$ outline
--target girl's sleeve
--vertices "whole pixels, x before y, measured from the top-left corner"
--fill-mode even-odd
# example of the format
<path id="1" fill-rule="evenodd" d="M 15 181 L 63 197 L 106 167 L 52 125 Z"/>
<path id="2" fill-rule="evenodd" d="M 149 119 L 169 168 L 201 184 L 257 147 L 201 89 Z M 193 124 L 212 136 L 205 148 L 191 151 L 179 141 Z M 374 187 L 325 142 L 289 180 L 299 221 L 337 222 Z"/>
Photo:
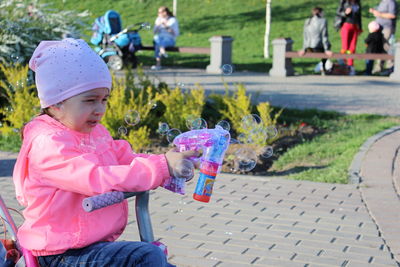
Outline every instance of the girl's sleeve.
<path id="1" fill-rule="evenodd" d="M 166 159 L 164 155 L 150 155 L 146 158 L 133 156 L 134 159 L 127 165 L 109 165 L 105 163 L 94 153 L 84 153 L 80 151 L 74 139 L 67 135 L 54 135 L 44 137 L 44 140 L 33 142 L 29 155 L 29 164 L 30 178 L 35 179 L 39 179 L 40 183 L 67 191 L 74 192 L 90 196 L 115 190 L 120 191 L 128 191 L 133 192 L 154 189 L 161 185 L 165 179 L 170 176 Z"/>
<path id="2" fill-rule="evenodd" d="M 113 149 L 120 165 L 129 165 L 132 161 L 134 159 L 138 157 L 144 158 L 148 158 L 153 154 L 140 154 L 134 153 L 132 149 L 130 144 L 125 140 L 114 140 L 113 143 Z"/>

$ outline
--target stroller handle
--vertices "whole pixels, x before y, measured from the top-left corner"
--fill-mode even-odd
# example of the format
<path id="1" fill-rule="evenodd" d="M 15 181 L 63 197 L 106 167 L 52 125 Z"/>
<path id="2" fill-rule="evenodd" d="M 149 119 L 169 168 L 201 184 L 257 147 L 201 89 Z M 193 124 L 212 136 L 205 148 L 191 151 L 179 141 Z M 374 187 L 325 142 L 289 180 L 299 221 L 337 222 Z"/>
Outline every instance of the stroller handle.
<path id="1" fill-rule="evenodd" d="M 146 22 L 141 22 L 143 23 L 137 23 L 129 26 L 123 29 L 123 30 L 116 34 L 111 37 L 110 40 L 111 42 L 115 40 L 123 34 L 128 33 L 126 32 L 132 31 L 136 32 L 144 28 L 148 29 L 152 28 L 151 27 L 150 23 Z"/>

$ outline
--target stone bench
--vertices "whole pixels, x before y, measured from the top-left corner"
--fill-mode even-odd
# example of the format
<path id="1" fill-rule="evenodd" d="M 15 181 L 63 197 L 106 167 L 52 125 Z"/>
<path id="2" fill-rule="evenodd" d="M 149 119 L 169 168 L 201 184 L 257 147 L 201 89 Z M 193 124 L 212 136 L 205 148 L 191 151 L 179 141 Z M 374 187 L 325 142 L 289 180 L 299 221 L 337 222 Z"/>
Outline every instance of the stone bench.
<path id="1" fill-rule="evenodd" d="M 379 59 L 382 60 L 394 60 L 394 72 L 390 76 L 391 79 L 396 80 L 400 80 L 400 47 L 400 43 L 396 43 L 395 46 L 395 55 L 385 54 L 358 53 L 350 54 L 333 53 L 333 55 L 329 56 L 323 53 L 308 52 L 302 56 L 298 55 L 297 51 L 292 51 L 293 40 L 289 38 L 279 38 L 272 41 L 273 49 L 273 62 L 272 67 L 269 73 L 270 77 L 283 77 L 290 76 L 294 75 L 294 71 L 291 59 L 294 58 L 314 58 L 345 59 L 349 59 L 364 60 L 368 59 L 375 60 Z"/>
<path id="2" fill-rule="evenodd" d="M 209 39 L 211 44 L 210 48 L 206 47 L 170 47 L 166 48 L 166 52 L 190 53 L 191 54 L 206 54 L 210 55 L 210 64 L 207 66 L 206 71 L 207 73 L 222 74 L 222 66 L 226 64 L 232 65 L 232 46 L 233 38 L 229 36 L 214 36 Z M 142 46 L 141 50 L 154 50 L 154 46 Z"/>

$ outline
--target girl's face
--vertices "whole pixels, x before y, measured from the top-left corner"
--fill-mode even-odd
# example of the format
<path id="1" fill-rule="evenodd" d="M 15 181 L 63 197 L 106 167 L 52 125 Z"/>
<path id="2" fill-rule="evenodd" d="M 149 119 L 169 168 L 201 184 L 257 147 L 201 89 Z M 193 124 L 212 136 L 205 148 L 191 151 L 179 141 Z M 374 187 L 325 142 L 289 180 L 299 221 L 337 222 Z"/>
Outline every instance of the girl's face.
<path id="1" fill-rule="evenodd" d="M 96 88 L 72 97 L 64 101 L 58 106 L 56 105 L 52 107 L 54 118 L 69 128 L 82 133 L 90 133 L 95 126 L 99 123 L 105 112 L 107 102 L 109 95 L 109 89 L 105 88 Z"/>

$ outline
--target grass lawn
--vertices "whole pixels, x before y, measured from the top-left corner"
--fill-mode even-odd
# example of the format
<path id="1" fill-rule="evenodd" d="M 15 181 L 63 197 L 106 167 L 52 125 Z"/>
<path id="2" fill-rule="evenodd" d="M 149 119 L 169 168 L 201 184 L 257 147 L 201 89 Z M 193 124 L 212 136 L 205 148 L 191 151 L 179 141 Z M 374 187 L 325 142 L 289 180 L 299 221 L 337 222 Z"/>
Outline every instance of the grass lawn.
<path id="1" fill-rule="evenodd" d="M 291 110 L 286 114 L 291 120 L 295 119 L 290 115 L 295 111 L 296 117 L 309 124 L 325 129 L 325 133 L 311 140 L 296 146 L 285 153 L 275 162 L 270 170 L 273 175 L 284 175 L 293 179 L 337 183 L 347 183 L 348 179 L 348 170 L 355 155 L 366 140 L 379 132 L 400 124 L 400 118 L 375 115 L 342 115 L 332 112 Z"/>
<path id="2" fill-rule="evenodd" d="M 209 47 L 208 39 L 214 35 L 228 35 L 234 37 L 233 48 L 233 60 L 236 70 L 245 70 L 267 72 L 271 67 L 272 59 L 264 59 L 263 54 L 263 49 L 265 29 L 265 0 L 206 0 L 202 1 L 194 0 L 178 0 L 177 17 L 180 23 L 181 35 L 177 41 L 177 46 L 192 46 Z M 332 50 L 336 52 L 340 51 L 341 42 L 339 34 L 333 27 L 334 17 L 339 0 L 273 0 L 271 6 L 272 20 L 270 40 L 280 37 L 291 37 L 294 41 L 293 50 L 299 50 L 302 46 L 304 21 L 310 14 L 311 8 L 318 5 L 324 8 L 325 16 L 328 20 L 329 35 L 332 46 Z M 80 11 L 87 10 L 91 11 L 91 18 L 87 21 L 91 24 L 95 18 L 102 15 L 109 9 L 114 9 L 122 15 L 123 26 L 145 21 L 153 24 L 156 16 L 157 8 L 162 5 L 167 5 L 172 9 L 172 1 L 148 0 L 120 0 L 116 1 L 108 0 L 101 1 L 93 0 L 71 0 L 61 1 L 45 0 L 53 7 L 60 9 L 72 9 Z M 170 57 L 165 63 L 172 66 L 203 68 L 210 63 L 208 56 L 200 55 L 171 53 Z M 373 18 L 368 12 L 369 8 L 378 4 L 380 0 L 363 0 L 362 3 L 364 32 L 359 36 L 357 51 L 361 53 L 365 51 L 364 39 L 368 36 L 367 25 Z M 295 59 L 295 71 L 300 74 L 311 73 L 318 59 Z M 145 66 L 153 64 L 152 51 L 145 51 L 138 55 Z M 148 45 L 152 43 L 152 31 L 141 31 L 143 43 Z M 364 61 L 358 59 L 355 66 L 358 71 L 362 71 L 365 65 Z M 85 32 L 90 35 L 90 28 Z M 272 46 L 269 50 L 272 54 Z M 89 41 L 89 36 L 85 37 Z"/>

